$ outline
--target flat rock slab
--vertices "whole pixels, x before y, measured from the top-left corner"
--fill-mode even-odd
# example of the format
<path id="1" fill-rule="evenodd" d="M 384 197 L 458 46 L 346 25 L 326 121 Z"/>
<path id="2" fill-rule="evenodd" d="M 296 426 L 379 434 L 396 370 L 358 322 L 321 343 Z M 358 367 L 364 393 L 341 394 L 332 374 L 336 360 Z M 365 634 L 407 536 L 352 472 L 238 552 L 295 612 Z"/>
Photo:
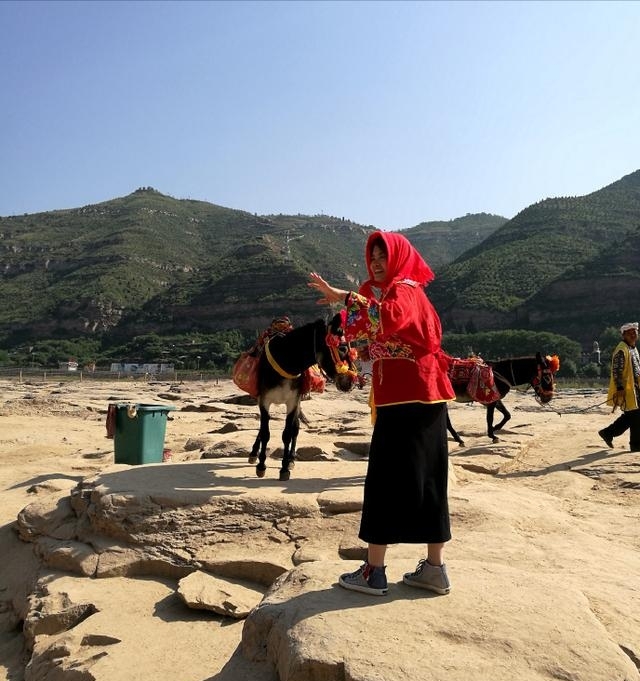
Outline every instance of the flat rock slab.
<path id="1" fill-rule="evenodd" d="M 202 571 L 196 571 L 179 581 L 177 593 L 186 605 L 193 609 L 208 610 L 237 619 L 246 618 L 249 613 L 261 600 L 263 595 L 262 591 L 215 577 Z"/>
<path id="2" fill-rule="evenodd" d="M 309 679 L 364 681 L 389 681 L 394 678 L 415 681 L 466 681 L 472 679 L 497 681 L 567 679 L 578 681 L 605 681 L 638 679 L 638 669 L 622 647 L 612 640 L 582 592 L 539 572 L 514 569 L 506 566 L 468 561 L 452 561 L 448 566 L 453 585 L 451 594 L 442 596 L 401 584 L 401 574 L 415 568 L 414 562 L 395 561 L 387 596 L 378 597 L 345 590 L 336 585 L 338 574 L 358 567 L 354 561 L 305 563 L 280 578 L 272 590 L 245 621 L 241 651 L 250 662 L 269 662 L 280 681 L 305 681 Z"/>

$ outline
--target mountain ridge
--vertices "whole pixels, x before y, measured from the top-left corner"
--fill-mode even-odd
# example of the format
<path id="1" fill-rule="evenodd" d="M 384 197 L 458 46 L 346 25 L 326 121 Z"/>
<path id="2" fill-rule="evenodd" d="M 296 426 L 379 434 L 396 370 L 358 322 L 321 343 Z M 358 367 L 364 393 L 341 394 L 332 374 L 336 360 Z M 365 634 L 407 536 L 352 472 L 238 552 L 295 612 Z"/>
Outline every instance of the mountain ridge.
<path id="1" fill-rule="evenodd" d="M 623 299 L 632 300 L 634 288 L 631 282 L 617 281 L 615 301 L 603 300 L 600 288 L 604 283 L 626 275 L 635 280 L 640 273 L 640 260 L 632 256 L 638 252 L 637 241 L 640 237 L 640 170 L 602 189 L 581 197 L 564 197 L 544 200 L 526 208 L 480 243 L 464 253 L 444 268 L 428 290 L 449 329 L 471 324 L 479 330 L 493 327 L 528 328 L 535 330 L 554 330 L 585 343 L 608 326 L 616 325 L 629 316 L 634 319 L 638 312 Z M 575 278 L 571 279 L 580 291 L 577 295 L 587 300 L 590 313 L 585 319 L 583 304 L 581 315 L 573 305 L 564 305 L 562 292 L 575 272 L 587 271 L 591 274 L 578 285 Z"/>
<path id="2" fill-rule="evenodd" d="M 191 199 L 178 199 L 143 186 L 129 195 L 82 207 L 0 218 L 0 294 L 6 303 L 0 311 L 0 347 L 9 348 L 43 338 L 99 338 L 108 344 L 139 335 L 238 330 L 249 334 L 265 327 L 273 316 L 288 313 L 300 324 L 327 312 L 319 310 L 306 285 L 308 271 L 317 270 L 338 286 L 356 288 L 365 275 L 363 244 L 375 227 L 328 215 L 260 215 Z M 441 316 L 445 333 L 515 329 L 552 331 L 586 344 L 606 328 L 635 317 L 635 286 L 640 275 L 640 170 L 585 196 L 548 198 L 527 207 L 510 220 L 487 213 L 473 214 L 447 221 L 424 222 L 402 230 L 437 273 L 427 292 Z"/>
<path id="3" fill-rule="evenodd" d="M 9 302 L 0 312 L 0 337 L 3 347 L 29 341 L 32 337 L 103 336 L 111 334 L 119 338 L 144 333 L 235 328 L 254 329 L 266 326 L 271 318 L 285 309 L 302 323 L 318 313 L 306 286 L 307 272 L 313 269 L 355 287 L 364 274 L 363 250 L 366 237 L 374 228 L 330 216 L 280 215 L 264 216 L 188 199 L 175 199 L 146 186 L 127 196 L 83 207 L 0 219 L 0 295 Z M 480 234 L 487 231 L 482 217 L 478 226 L 468 217 L 459 232 L 469 228 Z"/>

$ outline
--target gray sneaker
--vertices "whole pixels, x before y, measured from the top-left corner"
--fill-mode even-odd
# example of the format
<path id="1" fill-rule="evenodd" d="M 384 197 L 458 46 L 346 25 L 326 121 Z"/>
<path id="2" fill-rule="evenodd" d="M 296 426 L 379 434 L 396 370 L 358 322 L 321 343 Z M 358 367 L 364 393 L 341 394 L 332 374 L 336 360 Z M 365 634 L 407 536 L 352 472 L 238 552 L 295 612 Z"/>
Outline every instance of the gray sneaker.
<path id="1" fill-rule="evenodd" d="M 365 562 L 355 572 L 342 574 L 339 578 L 339 583 L 343 588 L 373 595 L 385 595 L 388 591 L 385 571 L 385 567 L 375 567 Z"/>
<path id="2" fill-rule="evenodd" d="M 410 573 L 405 573 L 403 577 L 403 582 L 410 586 L 417 587 L 430 590 L 440 594 L 449 594 L 451 587 L 445 565 L 439 566 L 434 566 L 428 563 L 426 559 L 421 559 L 418 563 L 415 571 Z"/>

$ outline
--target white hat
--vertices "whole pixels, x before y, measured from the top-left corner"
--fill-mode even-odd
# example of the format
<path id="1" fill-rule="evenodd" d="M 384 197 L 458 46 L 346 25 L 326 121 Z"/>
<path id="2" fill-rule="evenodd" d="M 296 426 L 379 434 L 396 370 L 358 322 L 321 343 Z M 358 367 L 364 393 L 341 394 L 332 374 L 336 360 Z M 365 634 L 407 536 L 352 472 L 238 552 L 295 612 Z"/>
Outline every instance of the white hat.
<path id="1" fill-rule="evenodd" d="M 631 330 L 635 330 L 638 331 L 638 326 L 639 328 L 638 322 L 632 322 L 624 324 L 620 327 L 620 333 L 623 334 L 627 331 Z"/>

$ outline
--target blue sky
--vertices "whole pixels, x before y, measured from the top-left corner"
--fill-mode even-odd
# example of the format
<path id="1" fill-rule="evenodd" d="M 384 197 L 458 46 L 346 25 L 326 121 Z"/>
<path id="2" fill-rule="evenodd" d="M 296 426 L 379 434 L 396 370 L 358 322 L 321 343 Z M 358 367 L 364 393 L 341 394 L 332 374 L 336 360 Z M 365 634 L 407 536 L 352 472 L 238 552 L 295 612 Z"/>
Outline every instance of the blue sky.
<path id="1" fill-rule="evenodd" d="M 532 203 L 552 196 L 585 195 L 640 169 L 640 2 L 380 2 L 246 2 L 8 1 L 0 1 L 0 216 L 84 206 L 122 196 L 146 185 L 177 198 L 191 198 L 261 214 L 329 214 L 385 229 L 402 229 L 430 220 L 449 220 L 469 213 L 488 212 L 511 218 Z"/>

